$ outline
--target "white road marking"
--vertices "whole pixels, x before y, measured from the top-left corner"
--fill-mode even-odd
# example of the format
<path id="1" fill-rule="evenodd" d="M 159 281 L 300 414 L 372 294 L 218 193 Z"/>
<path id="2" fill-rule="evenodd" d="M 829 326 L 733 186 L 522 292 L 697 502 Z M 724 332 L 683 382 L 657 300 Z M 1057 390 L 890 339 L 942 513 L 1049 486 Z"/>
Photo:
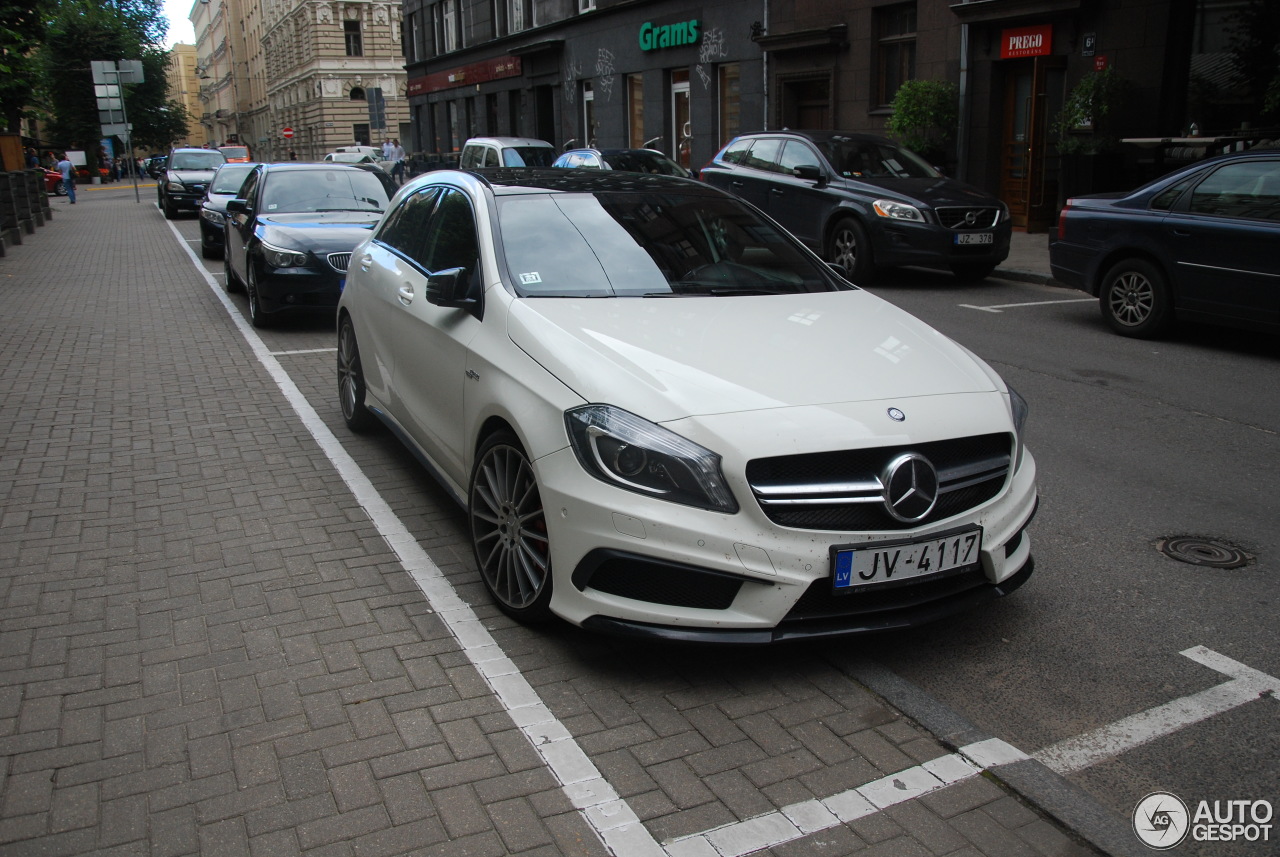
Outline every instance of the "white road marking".
<path id="1" fill-rule="evenodd" d="M 960 304 L 959 307 L 994 313 L 1000 313 L 1009 308 L 1063 304 L 1082 302 L 1096 302 L 1097 298 L 1084 298 L 1018 303 L 1001 305 L 983 306 L 964 304 Z"/>
<path id="2" fill-rule="evenodd" d="M 337 347 L 327 348 L 304 349 L 280 351 L 268 352 L 273 356 L 285 356 L 302 355 L 322 353 L 336 353 Z"/>
<path id="3" fill-rule="evenodd" d="M 1264 696 L 1280 692 L 1280 679 L 1267 675 L 1201 646 L 1180 652 L 1186 657 L 1232 677 L 1231 681 L 1147 710 L 1079 736 L 1059 742 L 1036 753 L 1032 756 L 1060 774 L 1073 773 L 1174 732 Z"/>

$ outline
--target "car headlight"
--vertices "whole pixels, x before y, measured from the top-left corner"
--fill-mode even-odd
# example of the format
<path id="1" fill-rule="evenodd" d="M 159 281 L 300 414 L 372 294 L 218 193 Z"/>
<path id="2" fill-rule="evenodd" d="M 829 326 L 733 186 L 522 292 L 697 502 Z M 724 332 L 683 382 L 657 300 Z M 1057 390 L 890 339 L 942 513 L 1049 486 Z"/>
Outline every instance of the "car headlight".
<path id="1" fill-rule="evenodd" d="M 738 512 L 738 505 L 721 472 L 719 455 L 668 430 L 628 412 L 608 405 L 586 405 L 566 411 L 565 418 L 570 440 L 579 461 L 587 472 L 604 482 L 644 495 L 695 507 L 732 514 Z"/>
<path id="2" fill-rule="evenodd" d="M 308 254 L 300 252 L 276 247 L 262 242 L 261 248 L 265 261 L 273 267 L 280 268 L 301 267 L 306 265 L 308 261 Z"/>
<path id="3" fill-rule="evenodd" d="M 1006 385 L 1008 392 L 1014 424 L 1017 445 L 1014 466 L 1015 472 L 1021 465 L 1024 449 L 1024 428 L 1029 412 L 1029 406 L 1025 399 L 1010 386 Z"/>
<path id="4" fill-rule="evenodd" d="M 891 219 L 918 222 L 925 222 L 925 218 L 919 209 L 912 205 L 888 199 L 879 199 L 872 204 L 877 215 Z"/>
<path id="5" fill-rule="evenodd" d="M 1003 223 L 1009 221 L 1011 218 L 1011 213 L 1008 205 L 1000 201 L 999 205 L 1000 211 L 997 223 Z"/>
<path id="6" fill-rule="evenodd" d="M 167 191 L 181 193 L 186 192 L 186 187 L 180 182 L 171 181 L 167 183 Z"/>
<path id="7" fill-rule="evenodd" d="M 225 217 L 221 213 L 205 208 L 201 208 L 200 213 L 201 218 L 215 225 L 223 225 L 225 221 Z"/>

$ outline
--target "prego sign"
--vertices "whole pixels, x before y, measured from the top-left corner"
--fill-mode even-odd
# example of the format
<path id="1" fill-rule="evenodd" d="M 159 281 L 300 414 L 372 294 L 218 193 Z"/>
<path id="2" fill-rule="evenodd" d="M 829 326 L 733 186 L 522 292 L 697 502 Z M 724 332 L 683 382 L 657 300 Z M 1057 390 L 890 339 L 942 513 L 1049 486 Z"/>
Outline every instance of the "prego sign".
<path id="1" fill-rule="evenodd" d="M 1029 57 L 1052 54 L 1052 25 L 1041 25 L 1030 27 L 1003 30 L 1001 34 L 1001 59 Z"/>

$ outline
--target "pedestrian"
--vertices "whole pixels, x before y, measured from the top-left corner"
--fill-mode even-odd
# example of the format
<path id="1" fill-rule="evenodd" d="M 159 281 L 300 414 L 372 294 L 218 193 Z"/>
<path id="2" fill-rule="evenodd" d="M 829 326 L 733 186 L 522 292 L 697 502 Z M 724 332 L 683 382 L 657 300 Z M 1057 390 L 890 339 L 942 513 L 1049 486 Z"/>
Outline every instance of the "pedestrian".
<path id="1" fill-rule="evenodd" d="M 67 193 L 69 204 L 76 204 L 75 181 L 75 167 L 67 158 L 64 152 L 58 152 L 59 159 L 55 167 L 61 174 L 64 187 Z"/>
<path id="2" fill-rule="evenodd" d="M 26 168 L 39 168 L 39 159 L 34 148 L 28 146 L 25 150 Z"/>
<path id="3" fill-rule="evenodd" d="M 290 161 L 297 161 L 297 155 L 294 150 L 290 149 L 288 155 Z"/>
<path id="4" fill-rule="evenodd" d="M 384 139 L 381 148 L 383 157 L 381 158 L 385 161 L 392 160 L 391 154 L 392 150 L 392 145 L 390 139 Z"/>
<path id="5" fill-rule="evenodd" d="M 398 139 L 393 139 L 389 159 L 393 161 L 392 175 L 398 184 L 402 183 L 404 174 L 404 162 L 406 154 Z"/>

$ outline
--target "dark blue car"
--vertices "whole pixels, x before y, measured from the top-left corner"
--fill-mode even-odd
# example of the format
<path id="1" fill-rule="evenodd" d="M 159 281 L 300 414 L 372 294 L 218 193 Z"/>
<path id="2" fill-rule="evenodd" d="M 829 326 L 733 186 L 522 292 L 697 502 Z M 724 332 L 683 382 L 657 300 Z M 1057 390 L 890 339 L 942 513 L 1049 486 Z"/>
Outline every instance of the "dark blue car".
<path id="1" fill-rule="evenodd" d="M 1051 273 L 1060 281 L 1099 297 L 1102 315 L 1111 328 L 1122 335 L 1149 339 L 1167 332 L 1177 319 L 1204 321 L 1264 331 L 1280 331 L 1280 148 L 1235 153 L 1197 162 L 1128 193 L 1094 195 L 1069 199 L 1059 218 L 1057 237 L 1050 245 Z"/>

